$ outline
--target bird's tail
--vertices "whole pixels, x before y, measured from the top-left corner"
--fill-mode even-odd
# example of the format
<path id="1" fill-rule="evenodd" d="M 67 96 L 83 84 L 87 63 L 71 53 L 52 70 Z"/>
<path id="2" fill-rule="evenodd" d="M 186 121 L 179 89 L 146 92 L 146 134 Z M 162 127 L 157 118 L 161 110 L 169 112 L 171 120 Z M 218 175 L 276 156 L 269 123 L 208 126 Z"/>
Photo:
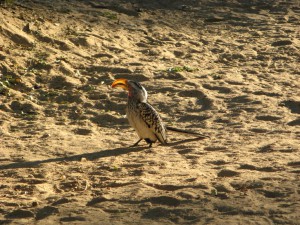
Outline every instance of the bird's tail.
<path id="1" fill-rule="evenodd" d="M 206 138 L 211 138 L 208 136 L 204 135 L 200 133 L 189 130 L 174 128 L 175 127 L 166 126 L 167 131 L 172 131 L 174 132 L 187 134 L 196 136 Z"/>

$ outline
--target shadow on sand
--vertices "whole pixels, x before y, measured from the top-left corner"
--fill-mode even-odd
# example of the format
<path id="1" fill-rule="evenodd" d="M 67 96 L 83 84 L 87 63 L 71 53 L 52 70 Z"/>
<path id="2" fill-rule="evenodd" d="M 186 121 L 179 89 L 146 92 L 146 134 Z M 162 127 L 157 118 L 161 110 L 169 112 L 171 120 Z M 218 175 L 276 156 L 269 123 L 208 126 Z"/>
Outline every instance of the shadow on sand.
<path id="1" fill-rule="evenodd" d="M 118 156 L 134 152 L 139 152 L 143 150 L 149 149 L 149 147 L 143 146 L 138 146 L 136 147 L 126 147 L 111 149 L 99 151 L 98 152 L 88 153 L 70 156 L 63 157 L 53 158 L 42 160 L 33 161 L 21 162 L 16 162 L 8 164 L 2 165 L 0 165 L 0 170 L 8 169 L 21 168 L 26 168 L 37 167 L 41 164 L 56 162 L 69 161 L 79 161 L 83 158 L 85 158 L 89 160 L 93 160 L 106 157 Z M 167 147 L 171 147 L 176 145 L 195 141 L 201 140 L 204 138 L 202 137 L 198 137 L 194 138 L 186 139 L 167 144 Z"/>

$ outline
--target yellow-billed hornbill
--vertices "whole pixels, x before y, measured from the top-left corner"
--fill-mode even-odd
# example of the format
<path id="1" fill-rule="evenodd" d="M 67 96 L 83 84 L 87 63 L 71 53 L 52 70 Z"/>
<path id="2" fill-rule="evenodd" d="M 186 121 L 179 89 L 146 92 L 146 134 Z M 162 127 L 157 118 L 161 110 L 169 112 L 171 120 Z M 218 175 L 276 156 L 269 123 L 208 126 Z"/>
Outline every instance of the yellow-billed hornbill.
<path id="1" fill-rule="evenodd" d="M 157 140 L 163 144 L 167 143 L 166 129 L 163 123 L 161 118 L 157 112 L 147 101 L 147 92 L 145 88 L 139 83 L 134 81 L 121 78 L 115 80 L 112 84 L 112 88 L 121 88 L 128 91 L 128 102 L 126 112 L 127 117 L 130 124 L 136 131 L 140 139 L 132 146 L 137 146 L 139 142 L 144 139 L 149 145 L 150 148 L 153 143 L 157 141 Z"/>

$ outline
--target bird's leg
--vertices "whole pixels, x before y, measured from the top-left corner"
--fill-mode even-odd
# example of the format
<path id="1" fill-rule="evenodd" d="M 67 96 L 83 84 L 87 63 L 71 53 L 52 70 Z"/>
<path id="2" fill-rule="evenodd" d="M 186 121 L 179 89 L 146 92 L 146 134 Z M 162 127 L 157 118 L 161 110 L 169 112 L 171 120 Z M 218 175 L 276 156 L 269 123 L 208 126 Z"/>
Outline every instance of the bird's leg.
<path id="1" fill-rule="evenodd" d="M 136 143 L 131 146 L 132 147 L 134 147 L 138 145 L 141 140 L 142 140 L 144 139 L 139 139 Z"/>
<path id="2" fill-rule="evenodd" d="M 153 143 L 149 138 L 145 138 L 147 139 L 143 139 L 149 144 L 149 148 L 153 147 L 152 146 L 152 142 Z"/>

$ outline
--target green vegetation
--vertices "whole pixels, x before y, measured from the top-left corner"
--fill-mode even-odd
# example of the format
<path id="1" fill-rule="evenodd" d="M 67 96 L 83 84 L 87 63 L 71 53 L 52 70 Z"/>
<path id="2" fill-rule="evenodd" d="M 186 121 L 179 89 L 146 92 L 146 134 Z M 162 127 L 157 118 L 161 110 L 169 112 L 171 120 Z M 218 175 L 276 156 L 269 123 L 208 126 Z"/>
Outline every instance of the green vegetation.
<path id="1" fill-rule="evenodd" d="M 46 52 L 43 52 L 39 51 L 34 54 L 34 58 L 30 58 L 28 61 L 28 63 L 27 67 L 26 72 L 30 72 L 35 73 L 38 71 L 36 70 L 49 70 L 53 67 L 52 66 L 51 64 L 47 62 L 47 58 L 48 58 L 50 54 Z"/>
<path id="2" fill-rule="evenodd" d="M 39 51 L 35 53 L 34 56 L 39 59 L 42 60 L 46 61 L 45 60 L 51 55 L 47 52 L 45 52 Z"/>
<path id="3" fill-rule="evenodd" d="M 105 12 L 101 12 L 101 16 L 105 17 L 112 20 L 117 20 L 118 19 L 117 14 L 118 13 L 114 13 L 107 11 L 103 11 Z"/>
<path id="4" fill-rule="evenodd" d="M 0 0 L 1 5 L 3 2 L 5 6 L 9 6 L 14 4 L 15 2 L 15 0 Z"/>
<path id="5" fill-rule="evenodd" d="M 182 72 L 184 71 L 189 72 L 193 72 L 198 70 L 187 66 L 180 67 L 182 66 L 178 66 L 176 67 L 172 67 L 166 70 L 168 72 Z"/>
<path id="6" fill-rule="evenodd" d="M 6 82 L 4 82 L 0 81 L 0 94 L 4 95 L 8 95 L 9 93 L 9 89 Z"/>
<path id="7" fill-rule="evenodd" d="M 21 82 L 21 79 L 19 78 L 14 77 L 11 75 L 3 75 L 1 72 L 0 75 L 0 94 L 5 95 L 9 95 L 9 88 L 14 85 Z"/>
<path id="8" fill-rule="evenodd" d="M 84 87 L 83 85 L 83 90 L 87 92 L 89 92 L 95 90 L 96 90 L 96 86 L 94 85 L 85 85 Z"/>

